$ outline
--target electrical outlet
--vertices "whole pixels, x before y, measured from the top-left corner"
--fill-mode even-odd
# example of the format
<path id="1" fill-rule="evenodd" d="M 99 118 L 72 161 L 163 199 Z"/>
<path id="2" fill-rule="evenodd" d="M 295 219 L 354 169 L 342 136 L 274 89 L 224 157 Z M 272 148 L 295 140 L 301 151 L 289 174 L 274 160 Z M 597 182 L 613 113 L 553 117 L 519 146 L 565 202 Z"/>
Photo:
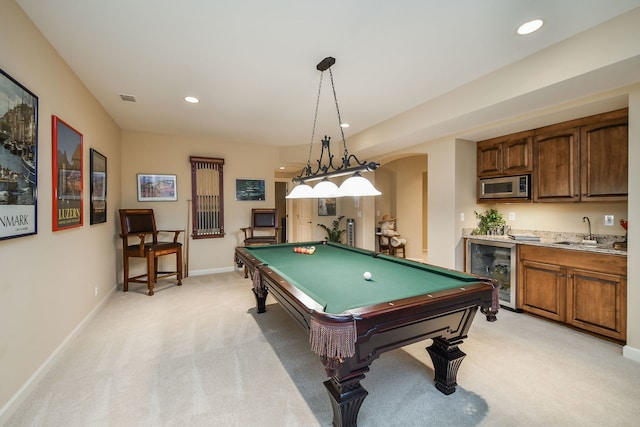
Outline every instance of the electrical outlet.
<path id="1" fill-rule="evenodd" d="M 510 221 L 514 221 L 516 220 L 516 216 L 515 212 L 509 212 L 508 217 L 509 215 L 509 219 Z"/>
<path id="2" fill-rule="evenodd" d="M 98 286 L 95 286 L 94 291 L 94 296 L 98 296 L 98 290 L 99 292 Z"/>
<path id="3" fill-rule="evenodd" d="M 604 218 L 604 225 L 607 226 L 613 226 L 614 224 L 614 215 L 605 215 Z"/>

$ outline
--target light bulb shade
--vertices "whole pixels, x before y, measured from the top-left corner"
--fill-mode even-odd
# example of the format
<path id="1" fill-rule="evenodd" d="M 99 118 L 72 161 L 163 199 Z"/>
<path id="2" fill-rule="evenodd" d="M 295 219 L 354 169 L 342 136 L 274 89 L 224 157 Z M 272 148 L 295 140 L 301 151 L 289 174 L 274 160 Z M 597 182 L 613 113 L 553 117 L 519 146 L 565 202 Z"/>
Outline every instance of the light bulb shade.
<path id="1" fill-rule="evenodd" d="M 292 191 L 284 198 L 289 199 L 315 198 L 312 187 L 306 184 L 302 183 L 292 189 Z"/>
<path id="2" fill-rule="evenodd" d="M 369 181 L 356 172 L 353 176 L 345 180 L 342 184 L 339 189 L 339 196 L 352 196 L 356 197 L 361 196 L 375 196 L 383 194 L 375 188 Z"/>
<path id="3" fill-rule="evenodd" d="M 313 193 L 315 198 L 332 198 L 339 197 L 339 187 L 334 183 L 328 180 L 328 178 L 324 178 L 322 181 L 315 185 L 313 189 Z"/>

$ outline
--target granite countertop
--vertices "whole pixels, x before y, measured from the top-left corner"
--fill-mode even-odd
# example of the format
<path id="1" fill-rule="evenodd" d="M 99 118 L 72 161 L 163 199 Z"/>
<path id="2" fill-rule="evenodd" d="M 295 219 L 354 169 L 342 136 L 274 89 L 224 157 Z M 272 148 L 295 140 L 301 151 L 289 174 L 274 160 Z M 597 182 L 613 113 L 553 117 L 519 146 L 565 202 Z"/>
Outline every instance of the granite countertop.
<path id="1" fill-rule="evenodd" d="M 598 253 L 627 256 L 627 251 L 623 249 L 615 249 L 612 243 L 622 240 L 621 236 L 595 236 L 599 243 L 596 245 L 590 245 L 580 244 L 582 237 L 574 234 L 524 230 L 513 230 L 512 234 L 520 234 L 533 235 L 539 237 L 540 241 L 522 240 L 516 240 L 507 235 L 472 235 L 470 230 L 465 229 L 463 233 L 463 237 L 471 239 L 490 241 L 515 243 L 522 245 L 529 245 L 550 247 L 554 248 Z M 561 242 L 572 242 L 572 244 L 560 243 Z"/>

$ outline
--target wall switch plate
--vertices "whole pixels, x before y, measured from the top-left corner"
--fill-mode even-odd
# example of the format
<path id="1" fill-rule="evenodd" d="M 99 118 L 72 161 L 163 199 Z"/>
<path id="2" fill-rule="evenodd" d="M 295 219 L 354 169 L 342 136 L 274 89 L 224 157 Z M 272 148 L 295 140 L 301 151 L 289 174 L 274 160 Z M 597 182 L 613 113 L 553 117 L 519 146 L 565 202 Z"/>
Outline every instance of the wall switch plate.
<path id="1" fill-rule="evenodd" d="M 465 218 L 465 214 L 464 213 L 460 213 L 460 221 L 463 222 L 464 222 Z"/>
<path id="2" fill-rule="evenodd" d="M 607 226 L 613 226 L 614 224 L 614 215 L 605 215 L 604 218 L 604 225 Z"/>
<path id="3" fill-rule="evenodd" d="M 514 221 L 516 219 L 516 215 L 515 212 L 509 212 L 508 216 L 509 218 L 509 220 Z"/>

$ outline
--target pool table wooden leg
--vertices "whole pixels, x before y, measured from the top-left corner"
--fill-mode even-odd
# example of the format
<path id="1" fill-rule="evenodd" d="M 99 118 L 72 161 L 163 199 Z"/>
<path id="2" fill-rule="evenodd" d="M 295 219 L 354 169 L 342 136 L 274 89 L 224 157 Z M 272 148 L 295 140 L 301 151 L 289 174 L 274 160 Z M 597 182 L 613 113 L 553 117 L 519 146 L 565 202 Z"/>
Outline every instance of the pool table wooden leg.
<path id="1" fill-rule="evenodd" d="M 362 372 L 358 374 L 344 378 L 335 376 L 324 382 L 329 395 L 333 410 L 333 425 L 336 427 L 355 427 L 357 424 L 357 418 L 359 410 L 368 393 L 359 383 L 366 377 Z"/>
<path id="2" fill-rule="evenodd" d="M 458 338 L 452 340 L 448 340 L 439 337 L 433 339 L 433 344 L 426 348 L 431 357 L 434 366 L 435 376 L 435 387 L 446 395 L 454 393 L 456 389 L 457 372 L 462 361 L 466 354 L 459 349 L 458 345 L 462 343 L 462 339 Z"/>
<path id="3" fill-rule="evenodd" d="M 266 311 L 266 304 L 267 292 L 266 287 L 264 290 L 258 291 L 255 289 L 253 289 L 253 292 L 256 299 L 256 303 L 257 313 L 265 313 Z"/>

